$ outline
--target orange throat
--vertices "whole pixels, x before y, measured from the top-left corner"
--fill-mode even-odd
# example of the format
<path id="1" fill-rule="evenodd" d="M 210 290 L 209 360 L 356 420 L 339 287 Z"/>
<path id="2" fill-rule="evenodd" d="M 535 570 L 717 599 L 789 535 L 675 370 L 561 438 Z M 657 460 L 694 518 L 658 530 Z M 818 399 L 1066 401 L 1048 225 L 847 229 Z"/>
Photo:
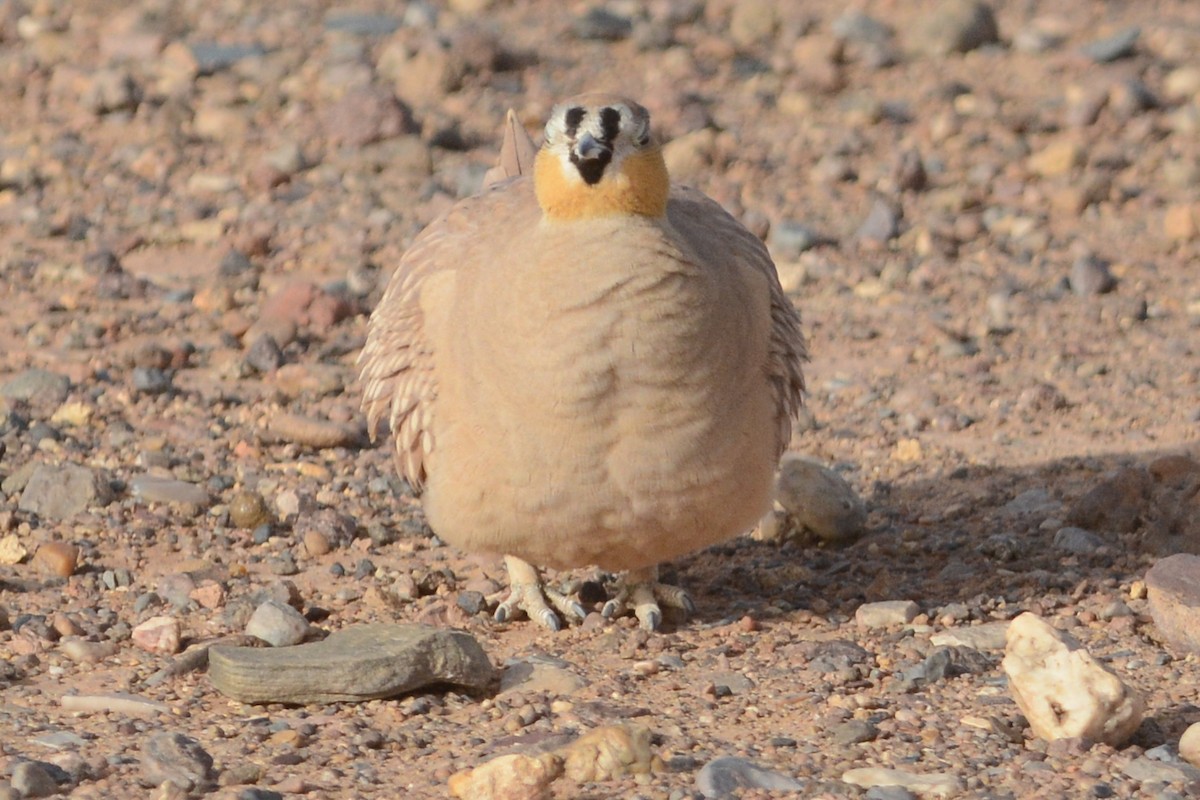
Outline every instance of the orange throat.
<path id="1" fill-rule="evenodd" d="M 537 199 L 546 217 L 555 220 L 574 220 L 599 217 L 630 215 L 660 217 L 665 214 L 669 190 L 669 179 L 660 148 L 653 148 L 625 157 L 614 174 L 607 174 L 596 184 L 588 185 L 577 175 L 566 172 L 560 158 L 544 149 L 538 152 L 534 167 L 534 182 Z"/>

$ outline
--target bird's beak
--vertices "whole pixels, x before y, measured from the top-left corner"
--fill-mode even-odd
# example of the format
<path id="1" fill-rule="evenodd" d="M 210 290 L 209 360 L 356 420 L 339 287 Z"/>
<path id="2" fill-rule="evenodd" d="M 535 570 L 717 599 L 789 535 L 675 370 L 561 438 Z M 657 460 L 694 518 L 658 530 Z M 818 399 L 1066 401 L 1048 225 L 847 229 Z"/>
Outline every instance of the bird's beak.
<path id="1" fill-rule="evenodd" d="M 583 133 L 576 141 L 573 150 L 578 159 L 586 161 L 604 159 L 612 155 L 612 150 L 611 146 L 598 140 L 589 133 Z"/>

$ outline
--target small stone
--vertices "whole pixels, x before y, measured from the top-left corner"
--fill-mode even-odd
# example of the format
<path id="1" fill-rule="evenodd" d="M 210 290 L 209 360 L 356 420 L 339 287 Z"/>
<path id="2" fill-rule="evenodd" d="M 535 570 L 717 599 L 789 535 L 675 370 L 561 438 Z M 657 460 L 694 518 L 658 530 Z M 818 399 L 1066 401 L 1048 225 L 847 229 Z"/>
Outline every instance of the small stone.
<path id="1" fill-rule="evenodd" d="M 1082 528 L 1074 527 L 1062 527 L 1055 533 L 1053 541 L 1054 547 L 1065 552 L 1083 555 L 1089 555 L 1094 554 L 1106 544 L 1104 540 L 1095 534 Z"/>
<path id="2" fill-rule="evenodd" d="M 155 367 L 135 367 L 132 371 L 132 383 L 135 390 L 143 394 L 150 395 L 162 394 L 170 390 L 172 386 L 171 375 L 162 369 Z"/>
<path id="3" fill-rule="evenodd" d="M 486 602 L 484 597 L 479 591 L 467 591 L 459 592 L 456 598 L 456 605 L 466 614 L 473 616 L 485 610 L 486 606 Z"/>
<path id="4" fill-rule="evenodd" d="M 221 607 L 225 600 L 225 591 L 221 584 L 213 580 L 209 579 L 203 581 L 188 593 L 189 599 L 194 600 L 200 607 L 213 610 Z"/>
<path id="5" fill-rule="evenodd" d="M 879 629 L 910 623 L 920 612 L 919 606 L 915 602 L 908 600 L 897 600 L 866 603 L 859 606 L 855 614 L 856 624 L 861 628 L 870 630 Z"/>
<path id="6" fill-rule="evenodd" d="M 1135 759 L 1126 765 L 1122 771 L 1127 776 L 1143 784 L 1167 784 L 1171 783 L 1194 784 L 1200 781 L 1200 770 L 1177 759 L 1156 758 L 1152 756 L 1158 748 L 1154 748 L 1141 757 Z M 1161 794 L 1156 797 L 1168 797 L 1173 800 L 1180 795 L 1165 795 Z"/>
<path id="7" fill-rule="evenodd" d="M 289 442 L 317 449 L 326 449 L 342 447 L 355 447 L 361 444 L 362 432 L 359 428 L 332 421 L 288 413 L 281 413 L 270 417 L 264 433 L 269 440 L 276 441 Z"/>
<path id="8" fill-rule="evenodd" d="M 131 73 L 122 68 L 107 68 L 98 70 L 90 75 L 80 98 L 81 105 L 96 115 L 102 115 L 118 111 L 133 110 L 138 104 L 141 92 Z"/>
<path id="9" fill-rule="evenodd" d="M 310 557 L 317 557 L 325 555 L 332 551 L 333 547 L 327 535 L 319 530 L 307 530 L 302 537 L 302 542 L 306 554 Z"/>
<path id="10" fill-rule="evenodd" d="M 1189 241 L 1200 237 L 1200 206 L 1190 203 L 1173 205 L 1167 208 L 1163 220 L 1163 233 L 1170 241 Z"/>
<path id="11" fill-rule="evenodd" d="M 877 198 L 874 202 L 869 213 L 854 235 L 858 240 L 877 244 L 885 243 L 896 237 L 899 232 L 900 215 L 897 209 L 881 198 Z"/>
<path id="12" fill-rule="evenodd" d="M 1156 626 L 1166 641 L 1183 651 L 1200 654 L 1200 556 L 1181 553 L 1158 560 L 1147 573 L 1145 580 L 1150 610 Z"/>
<path id="13" fill-rule="evenodd" d="M 1008 629 L 1006 653 L 1002 665 L 1009 679 L 1009 689 L 1035 735 L 1047 740 L 1083 737 L 1117 747 L 1124 743 L 1137 729 L 1141 722 L 1144 706 L 1141 697 L 1122 682 L 1118 677 L 1088 654 L 1073 638 L 1059 631 L 1036 615 L 1026 612 L 1015 618 Z"/>
<path id="14" fill-rule="evenodd" d="M 555 753 L 544 753 L 534 756 L 515 753 L 498 757 L 471 769 L 461 771 L 449 777 L 448 786 L 451 796 L 465 800 L 541 800 L 550 796 L 550 784 L 562 774 L 562 758 Z"/>
<path id="15" fill-rule="evenodd" d="M 212 757 L 196 740 L 177 732 L 162 732 L 151 735 L 143 749 L 141 761 L 143 783 L 150 786 L 158 786 L 168 782 L 187 792 L 201 793 L 210 789 L 215 782 Z"/>
<path id="16" fill-rule="evenodd" d="M 936 646 L 956 646 L 967 647 L 981 651 L 997 651 L 1005 649 L 1007 629 L 1010 623 L 1006 621 L 984 623 L 980 625 L 955 628 L 933 634 L 930 638 L 931 643 Z"/>
<path id="17" fill-rule="evenodd" d="M 154 475 L 138 475 L 130 481 L 129 488 L 132 494 L 147 503 L 164 503 L 205 507 L 209 504 L 210 500 L 207 490 L 202 486 L 186 481 L 161 477 Z"/>
<path id="18" fill-rule="evenodd" d="M 76 546 L 62 542 L 49 542 L 39 547 L 34 556 L 31 563 L 40 572 L 59 577 L 68 577 L 74 573 L 78 564 L 79 550 Z"/>
<path id="19" fill-rule="evenodd" d="M 912 43 L 915 49 L 926 55 L 938 57 L 953 53 L 964 53 L 999 41 L 998 27 L 991 8 L 979 0 L 942 0 L 934 10 L 916 22 L 911 31 Z"/>
<path id="20" fill-rule="evenodd" d="M 61 698 L 61 705 L 65 711 L 73 713 L 115 713 L 130 716 L 149 717 L 168 714 L 171 708 L 164 703 L 124 692 L 116 692 L 107 694 L 87 695 L 66 695 Z"/>
<path id="21" fill-rule="evenodd" d="M 346 547 L 354 540 L 357 529 L 356 521 L 351 517 L 329 508 L 322 508 L 298 516 L 293 525 L 293 532 L 307 542 L 309 533 L 319 533 L 325 540 L 329 548 Z M 314 544 L 319 547 L 320 543 L 314 539 Z"/>
<path id="22" fill-rule="evenodd" d="M 651 746 L 651 730 L 641 725 L 621 724 L 601 727 L 594 730 L 561 749 L 558 753 L 563 757 L 563 775 L 579 784 L 617 780 L 628 775 L 650 775 L 654 762 Z"/>
<path id="23" fill-rule="evenodd" d="M 271 521 L 270 513 L 261 495 L 252 491 L 238 491 L 229 502 L 230 519 L 236 527 L 249 530 Z"/>
<path id="24" fill-rule="evenodd" d="M 246 624 L 245 633 L 263 640 L 275 647 L 281 647 L 298 644 L 309 634 L 310 626 L 304 616 L 292 606 L 274 599 L 268 599 L 257 607 Z"/>
<path id="25" fill-rule="evenodd" d="M 779 258 L 792 259 L 826 241 L 813 227 L 802 222 L 793 220 L 784 220 L 771 227 L 770 240 L 772 252 Z"/>
<path id="26" fill-rule="evenodd" d="M 1108 293 L 1116 287 L 1116 280 L 1109 270 L 1108 262 L 1091 255 L 1085 255 L 1075 260 L 1072 264 L 1069 281 L 1073 293 L 1080 296 L 1092 296 Z"/>
<path id="27" fill-rule="evenodd" d="M 1200 721 L 1190 725 L 1183 734 L 1179 742 L 1178 749 L 1181 758 L 1196 767 L 1200 768 Z"/>
<path id="28" fill-rule="evenodd" d="M 246 352 L 245 363 L 257 372 L 264 374 L 273 372 L 284 364 L 284 355 L 279 345 L 270 333 L 262 332 L 254 340 Z"/>
<path id="29" fill-rule="evenodd" d="M 777 481 L 776 500 L 799 526 L 813 535 L 819 542 L 840 546 L 849 544 L 861 537 L 865 530 L 867 515 L 865 504 L 850 485 L 836 472 L 816 462 L 801 458 L 788 458 L 781 464 Z"/>
<path id="30" fill-rule="evenodd" d="M 500 679 L 500 691 L 502 695 L 516 691 L 542 693 L 555 696 L 565 696 L 573 694 L 587 685 L 587 681 L 580 676 L 566 661 L 548 656 L 541 655 L 506 661 Z"/>
<path id="31" fill-rule="evenodd" d="M 284 648 L 271 649 L 213 646 L 209 653 L 209 678 L 220 692 L 245 703 L 323 703 L 387 698 L 433 684 L 449 683 L 472 689 L 488 688 L 496 678 L 493 666 L 475 638 L 463 632 L 420 625 L 370 624 L 351 627 L 335 632 L 322 641 Z"/>
<path id="32" fill-rule="evenodd" d="M 43 764 L 39 762 L 29 761 L 20 761 L 13 768 L 12 772 L 11 785 L 21 798 L 37 798 L 48 797 L 59 794 L 60 787 Z"/>
<path id="33" fill-rule="evenodd" d="M 31 369 L 21 373 L 0 385 L 0 397 L 12 400 L 23 400 L 42 405 L 56 407 L 65 401 L 70 389 L 70 380 L 67 376 L 41 369 Z"/>
<path id="34" fill-rule="evenodd" d="M 874 741 L 878 735 L 878 728 L 865 720 L 853 719 L 835 726 L 830 732 L 831 738 L 834 743 L 843 746 Z"/>
<path id="35" fill-rule="evenodd" d="M 23 490 L 18 505 L 20 510 L 56 520 L 64 520 L 83 512 L 94 506 L 105 506 L 111 501 L 112 492 L 107 479 L 101 471 L 74 464 L 40 464 L 35 468 Z"/>
<path id="36" fill-rule="evenodd" d="M 79 663 L 96 663 L 116 654 L 118 648 L 116 643 L 110 641 L 96 642 L 75 638 L 62 640 L 59 648 L 70 660 Z"/>
<path id="37" fill-rule="evenodd" d="M 177 618 L 169 616 L 154 616 L 134 627 L 131 634 L 131 638 L 136 645 L 149 652 L 154 653 L 172 655 L 179 652 L 182 635 L 181 624 Z"/>
<path id="38" fill-rule="evenodd" d="M 1074 141 L 1068 140 L 1060 140 L 1049 145 L 1029 156 L 1027 163 L 1029 169 L 1033 174 L 1043 177 L 1054 177 L 1068 174 L 1077 167 L 1081 166 L 1084 160 L 1084 151 L 1081 145 Z"/>
<path id="39" fill-rule="evenodd" d="M 20 563 L 28 554 L 27 550 L 17 534 L 8 534 L 0 538 L 0 565 L 14 565 Z"/>
<path id="40" fill-rule="evenodd" d="M 360 148 L 370 144 L 416 132 L 417 128 L 408 107 L 403 104 L 390 89 L 376 86 L 352 88 L 323 110 L 321 118 L 326 136 L 332 144 Z"/>
<path id="41" fill-rule="evenodd" d="M 779 24 L 779 10 L 774 0 L 741 0 L 733 6 L 729 24 L 729 36 L 738 47 L 750 47 L 774 36 Z"/>
<path id="42" fill-rule="evenodd" d="M 633 24 L 630 18 L 617 14 L 602 7 L 593 7 L 581 16 L 575 19 L 572 25 L 572 31 L 576 37 L 583 40 L 618 41 L 626 38 L 633 32 Z"/>
<path id="43" fill-rule="evenodd" d="M 1081 52 L 1086 56 L 1097 63 L 1107 63 L 1131 56 L 1135 51 L 1137 42 L 1141 32 L 1139 27 L 1134 26 L 1123 29 L 1112 35 L 1086 44 L 1081 48 Z"/>
<path id="44" fill-rule="evenodd" d="M 946 773 L 931 773 L 919 774 L 896 769 L 878 767 L 854 768 L 842 774 L 842 781 L 859 787 L 898 786 L 908 790 L 921 797 L 950 797 L 962 792 L 962 783 L 956 776 Z"/>
<path id="45" fill-rule="evenodd" d="M 740 789 L 760 789 L 793 792 L 803 790 L 805 785 L 785 774 L 765 769 L 744 758 L 726 756 L 716 758 L 703 766 L 696 775 L 696 787 L 705 798 L 722 799 L 734 796 Z"/>

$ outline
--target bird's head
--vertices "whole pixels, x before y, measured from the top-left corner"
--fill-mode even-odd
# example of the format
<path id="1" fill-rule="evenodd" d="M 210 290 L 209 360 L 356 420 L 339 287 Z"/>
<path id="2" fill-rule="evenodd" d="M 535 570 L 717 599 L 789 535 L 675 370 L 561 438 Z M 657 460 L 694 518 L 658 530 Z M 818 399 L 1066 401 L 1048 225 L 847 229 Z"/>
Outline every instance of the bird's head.
<path id="1" fill-rule="evenodd" d="M 554 107 L 545 128 L 544 143 L 535 160 L 534 181 L 538 201 L 547 218 L 564 220 L 621 215 L 663 216 L 665 212 L 669 190 L 669 179 L 660 146 L 652 135 L 648 111 L 633 101 L 614 95 L 586 94 L 568 100 Z"/>

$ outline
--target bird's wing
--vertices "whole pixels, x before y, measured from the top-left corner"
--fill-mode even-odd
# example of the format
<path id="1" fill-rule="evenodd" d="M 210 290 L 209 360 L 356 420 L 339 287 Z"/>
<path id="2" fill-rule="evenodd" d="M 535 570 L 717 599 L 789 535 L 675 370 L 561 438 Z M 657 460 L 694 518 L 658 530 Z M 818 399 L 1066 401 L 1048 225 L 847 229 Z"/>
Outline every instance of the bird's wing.
<path id="1" fill-rule="evenodd" d="M 432 286 L 453 288 L 455 274 L 465 273 L 490 267 L 508 240 L 533 226 L 539 213 L 529 179 L 518 176 L 486 189 L 481 194 L 462 200 L 424 229 L 407 249 L 371 317 L 366 342 L 358 360 L 363 388 L 362 406 L 366 414 L 370 435 L 374 438 L 381 420 L 386 418 L 393 433 L 398 470 L 415 490 L 424 486 L 428 456 L 434 449 L 432 422 L 438 394 L 435 366 L 435 348 L 426 328 L 426 304 L 453 301 L 453 294 L 424 291 Z"/>
<path id="2" fill-rule="evenodd" d="M 764 244 L 718 204 L 700 191 L 675 184 L 672 188 L 667 212 L 670 223 L 688 238 L 700 253 L 712 257 L 718 253 L 725 264 L 756 271 L 766 278 L 770 293 L 771 326 L 768 355 L 764 367 L 776 401 L 779 455 L 786 450 L 791 438 L 791 425 L 802 407 L 805 386 L 802 367 L 808 356 L 799 314 L 781 286 L 774 264 Z"/>
<path id="3" fill-rule="evenodd" d="M 537 151 L 535 144 L 513 110 L 508 109 L 504 127 L 504 138 L 498 163 L 485 174 L 483 185 L 487 187 L 500 182 L 507 178 L 530 174 Z"/>

